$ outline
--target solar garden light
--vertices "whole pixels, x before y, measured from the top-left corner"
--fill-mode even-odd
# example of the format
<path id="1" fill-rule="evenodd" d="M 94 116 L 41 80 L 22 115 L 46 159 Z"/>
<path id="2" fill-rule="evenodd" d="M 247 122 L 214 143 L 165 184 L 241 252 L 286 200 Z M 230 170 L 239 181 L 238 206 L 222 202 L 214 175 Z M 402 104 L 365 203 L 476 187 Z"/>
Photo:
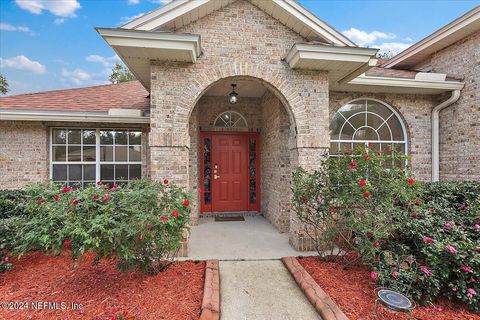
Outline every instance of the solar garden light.
<path id="1" fill-rule="evenodd" d="M 384 307 L 392 311 L 404 313 L 408 314 L 408 318 L 415 319 L 411 311 L 416 307 L 416 304 L 403 294 L 393 290 L 386 288 L 379 287 L 374 290 L 374 291 L 377 298 L 375 302 L 374 309 L 372 315 L 372 320 L 374 320 L 376 316 L 377 310 L 379 303 Z"/>

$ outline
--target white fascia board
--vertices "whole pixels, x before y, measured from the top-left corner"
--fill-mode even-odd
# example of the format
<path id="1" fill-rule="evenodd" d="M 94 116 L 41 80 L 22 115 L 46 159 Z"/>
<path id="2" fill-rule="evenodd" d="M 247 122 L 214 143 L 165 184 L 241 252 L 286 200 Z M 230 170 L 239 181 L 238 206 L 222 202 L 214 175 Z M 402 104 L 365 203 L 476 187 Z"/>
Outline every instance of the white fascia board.
<path id="1" fill-rule="evenodd" d="M 462 29 L 474 23 L 478 23 L 480 19 L 480 7 L 479 5 L 465 14 L 426 37 L 390 59 L 385 64 L 381 65 L 386 68 L 391 68 L 399 64 L 405 60 L 428 49 L 440 41 L 458 32 L 462 32 Z M 435 51 L 439 51 L 438 47 Z"/>
<path id="2" fill-rule="evenodd" d="M 125 25 L 121 28 L 149 31 L 153 30 L 181 16 L 202 6 L 213 0 L 178 0 L 172 2 L 164 7 L 159 8 L 159 9 L 137 19 Z"/>
<path id="3" fill-rule="evenodd" d="M 32 121 L 52 121 L 71 122 L 118 123 L 127 123 L 150 124 L 150 118 L 142 116 L 111 116 L 106 113 L 98 112 L 62 112 L 52 111 L 30 110 L 12 110 L 0 110 L 0 120 Z"/>
<path id="4" fill-rule="evenodd" d="M 328 40 L 335 44 L 344 46 L 357 47 L 357 45 L 350 40 L 345 36 L 337 31 L 329 25 L 317 17 L 294 0 L 272 0 L 276 5 L 281 7 L 296 18 L 302 22 L 311 29 L 318 34 L 324 37 Z"/>
<path id="5" fill-rule="evenodd" d="M 339 47 L 331 46 L 331 47 L 316 45 L 295 44 L 286 56 L 285 61 L 289 64 L 291 68 L 295 68 L 298 63 L 301 59 L 325 61 L 340 61 L 360 63 L 368 63 L 373 57 L 377 53 L 378 49 L 351 47 Z"/>
<path id="6" fill-rule="evenodd" d="M 101 35 L 110 46 L 117 46 L 140 47 L 145 48 L 166 49 L 189 50 L 193 50 L 196 59 L 201 53 L 201 39 L 200 35 L 172 34 L 168 33 L 118 29 L 104 28 L 96 28 L 97 32 Z"/>
<path id="7" fill-rule="evenodd" d="M 151 11 L 146 14 L 139 17 L 128 22 L 119 28 L 126 29 L 136 29 L 154 19 L 160 16 L 170 12 L 177 8 L 182 6 L 191 0 L 175 0 L 165 5 Z"/>
<path id="8" fill-rule="evenodd" d="M 461 90 L 464 86 L 464 82 L 448 81 L 429 81 L 413 79 L 400 78 L 380 77 L 376 77 L 362 75 L 350 81 L 349 84 L 378 86 L 393 87 L 418 88 L 445 90 L 445 91 L 454 90 Z"/>

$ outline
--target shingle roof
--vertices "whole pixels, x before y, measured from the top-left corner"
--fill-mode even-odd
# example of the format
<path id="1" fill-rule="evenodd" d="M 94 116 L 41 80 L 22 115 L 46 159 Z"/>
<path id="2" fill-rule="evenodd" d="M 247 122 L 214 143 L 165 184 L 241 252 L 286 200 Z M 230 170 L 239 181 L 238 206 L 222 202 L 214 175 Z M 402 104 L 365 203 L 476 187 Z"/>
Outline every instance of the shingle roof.
<path id="1" fill-rule="evenodd" d="M 32 110 L 67 111 L 108 112 L 110 108 L 133 109 L 138 109 L 144 111 L 149 111 L 150 105 L 149 93 L 144 88 L 139 81 L 131 81 L 123 83 L 103 85 L 81 88 L 60 90 L 0 97 L 0 109 Z"/>

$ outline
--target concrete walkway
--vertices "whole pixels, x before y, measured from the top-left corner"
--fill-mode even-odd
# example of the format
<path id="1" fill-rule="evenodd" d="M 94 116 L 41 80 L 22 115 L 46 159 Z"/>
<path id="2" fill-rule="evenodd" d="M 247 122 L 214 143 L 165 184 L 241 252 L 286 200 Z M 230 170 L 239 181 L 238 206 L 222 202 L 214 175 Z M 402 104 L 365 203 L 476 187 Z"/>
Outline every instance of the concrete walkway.
<path id="1" fill-rule="evenodd" d="M 253 217 L 245 217 L 246 221 L 224 222 L 214 222 L 213 218 L 201 218 L 199 224 L 191 229 L 189 254 L 188 259 L 211 259 L 226 260 L 279 259 L 286 256 L 309 255 L 314 255 L 316 252 L 298 252 L 289 245 L 288 240 L 288 233 L 280 233 L 262 216 L 257 216 Z"/>
<path id="2" fill-rule="evenodd" d="M 321 319 L 314 308 L 306 298 L 280 260 L 262 261 L 220 261 L 221 320 L 308 320 Z"/>
<path id="3" fill-rule="evenodd" d="M 253 217 L 245 217 L 246 221 L 230 222 L 215 222 L 213 218 L 202 218 L 197 226 L 191 228 L 189 255 L 187 259 L 220 259 L 220 270 L 221 320 L 308 320 L 321 319 L 313 307 L 301 291 L 288 271 L 280 260 L 284 256 L 311 255 L 315 252 L 297 252 L 288 244 L 288 233 L 280 234 L 262 215 Z"/>

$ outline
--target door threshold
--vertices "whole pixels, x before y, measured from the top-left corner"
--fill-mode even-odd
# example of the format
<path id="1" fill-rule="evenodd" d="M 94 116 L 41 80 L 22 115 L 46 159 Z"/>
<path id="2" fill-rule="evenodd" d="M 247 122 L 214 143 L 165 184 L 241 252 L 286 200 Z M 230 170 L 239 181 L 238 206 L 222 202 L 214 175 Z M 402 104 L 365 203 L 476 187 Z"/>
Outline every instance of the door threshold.
<path id="1" fill-rule="evenodd" d="M 200 218 L 223 217 L 232 217 L 236 216 L 249 217 L 260 216 L 261 214 L 260 212 L 254 211 L 235 211 L 231 212 L 211 212 L 201 213 Z"/>

